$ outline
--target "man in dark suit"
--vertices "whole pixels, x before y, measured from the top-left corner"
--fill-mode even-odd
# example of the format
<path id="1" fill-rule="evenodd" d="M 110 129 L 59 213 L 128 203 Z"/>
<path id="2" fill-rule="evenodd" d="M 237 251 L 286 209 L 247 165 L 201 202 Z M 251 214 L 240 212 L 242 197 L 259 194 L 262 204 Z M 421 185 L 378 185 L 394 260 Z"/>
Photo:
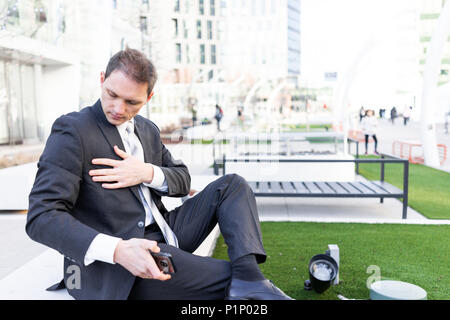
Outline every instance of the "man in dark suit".
<path id="1" fill-rule="evenodd" d="M 183 203 L 180 207 L 168 212 L 161 201 L 161 196 L 182 197 L 190 192 L 190 175 L 184 163 L 173 158 L 160 139 L 159 129 L 153 122 L 138 115 L 139 110 L 151 99 L 157 74 L 152 63 L 140 51 L 128 49 L 117 53 L 110 59 L 105 73 L 101 73 L 101 97 L 94 105 L 60 117 L 54 123 L 44 151 L 39 161 L 37 175 L 30 195 L 26 231 L 31 238 L 64 254 L 64 280 L 50 289 L 66 287 L 71 295 L 78 299 L 291 299 L 262 275 L 257 264 L 265 261 L 266 257 L 262 243 L 256 205 L 253 193 L 244 179 L 236 175 L 226 175 L 209 184 L 203 191 Z M 228 248 L 230 262 L 192 254 L 218 222 Z M 170 252 L 177 270 L 173 275 L 165 274 L 159 270 L 150 252 Z"/>

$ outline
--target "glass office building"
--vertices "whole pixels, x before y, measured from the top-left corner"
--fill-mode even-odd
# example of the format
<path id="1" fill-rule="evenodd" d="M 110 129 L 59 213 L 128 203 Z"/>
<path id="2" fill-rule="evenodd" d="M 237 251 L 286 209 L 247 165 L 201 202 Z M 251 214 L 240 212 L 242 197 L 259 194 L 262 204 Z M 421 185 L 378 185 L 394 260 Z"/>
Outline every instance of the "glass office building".
<path id="1" fill-rule="evenodd" d="M 22 63 L 15 61 L 0 60 L 0 144 L 13 144 L 25 142 L 34 142 L 38 140 L 39 135 L 39 131 L 36 112 L 35 99 L 34 69 L 33 65 Z"/>
<path id="2" fill-rule="evenodd" d="M 287 16 L 288 14 L 287 25 L 288 30 L 287 33 L 288 41 L 287 39 L 288 49 L 288 76 L 298 76 L 300 73 L 300 8 L 300 0 L 288 0 L 287 7 L 288 5 Z"/>

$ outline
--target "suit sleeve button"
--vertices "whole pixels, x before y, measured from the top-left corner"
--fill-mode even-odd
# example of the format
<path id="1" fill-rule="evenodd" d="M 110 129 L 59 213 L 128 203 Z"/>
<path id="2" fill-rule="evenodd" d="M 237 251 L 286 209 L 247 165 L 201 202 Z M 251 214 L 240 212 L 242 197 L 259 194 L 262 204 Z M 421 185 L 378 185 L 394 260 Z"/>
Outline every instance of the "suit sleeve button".
<path id="1" fill-rule="evenodd" d="M 143 221 L 139 221 L 137 225 L 138 225 L 139 228 L 143 228 L 144 226 L 144 222 Z"/>

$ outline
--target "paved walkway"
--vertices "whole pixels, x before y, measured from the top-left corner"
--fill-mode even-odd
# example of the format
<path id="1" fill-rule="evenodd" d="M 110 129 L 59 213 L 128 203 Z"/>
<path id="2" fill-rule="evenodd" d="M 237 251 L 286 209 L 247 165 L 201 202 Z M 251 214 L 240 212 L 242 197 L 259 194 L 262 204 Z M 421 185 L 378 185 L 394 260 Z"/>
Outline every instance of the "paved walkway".
<path id="1" fill-rule="evenodd" d="M 421 140 L 421 136 L 420 123 L 416 122 L 410 122 L 404 127 L 402 119 L 397 119 L 394 125 L 387 119 L 380 119 L 378 123 L 377 135 L 379 147 L 379 151 L 392 154 L 392 145 L 395 140 L 414 140 L 420 142 Z M 439 168 L 439 169 L 450 172 L 450 133 L 446 134 L 445 131 L 444 124 L 437 124 L 436 129 L 436 139 L 438 144 L 443 144 L 447 146 L 447 159 Z M 360 144 L 360 152 L 364 152 L 364 144 Z M 372 144 L 369 148 L 369 152 L 373 151 Z"/>

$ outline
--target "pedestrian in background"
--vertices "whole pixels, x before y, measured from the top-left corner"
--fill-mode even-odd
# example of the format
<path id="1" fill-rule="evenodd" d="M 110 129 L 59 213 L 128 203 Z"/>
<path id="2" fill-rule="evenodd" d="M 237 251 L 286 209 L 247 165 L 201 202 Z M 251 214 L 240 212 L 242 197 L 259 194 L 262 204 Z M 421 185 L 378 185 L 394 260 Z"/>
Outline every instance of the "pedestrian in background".
<path id="1" fill-rule="evenodd" d="M 197 116 L 197 111 L 195 107 L 192 107 L 191 111 L 192 115 L 192 126 L 194 127 L 196 126 Z"/>
<path id="2" fill-rule="evenodd" d="M 374 143 L 374 154 L 379 154 L 377 150 L 377 139 L 376 135 L 377 119 L 376 119 L 374 110 L 367 110 L 365 116 L 361 122 L 361 128 L 363 133 L 365 137 L 365 153 L 367 156 L 368 152 L 368 148 L 369 136 L 373 137 Z"/>
<path id="3" fill-rule="evenodd" d="M 404 126 L 406 126 L 408 121 L 409 121 L 411 115 L 411 111 L 412 107 L 410 106 L 405 106 L 405 107 L 402 114 L 404 122 Z"/>
<path id="4" fill-rule="evenodd" d="M 215 118 L 217 122 L 217 130 L 220 131 L 221 131 L 220 126 L 220 122 L 223 116 L 223 111 L 221 107 L 217 104 L 215 106 L 216 109 Z"/>
<path id="5" fill-rule="evenodd" d="M 359 119 L 361 123 L 362 120 L 365 116 L 366 112 L 363 106 L 361 106 L 359 113 Z"/>
<path id="6" fill-rule="evenodd" d="M 397 116 L 397 111 L 395 106 L 391 109 L 390 113 L 391 121 L 394 126 L 395 123 L 395 119 Z"/>

